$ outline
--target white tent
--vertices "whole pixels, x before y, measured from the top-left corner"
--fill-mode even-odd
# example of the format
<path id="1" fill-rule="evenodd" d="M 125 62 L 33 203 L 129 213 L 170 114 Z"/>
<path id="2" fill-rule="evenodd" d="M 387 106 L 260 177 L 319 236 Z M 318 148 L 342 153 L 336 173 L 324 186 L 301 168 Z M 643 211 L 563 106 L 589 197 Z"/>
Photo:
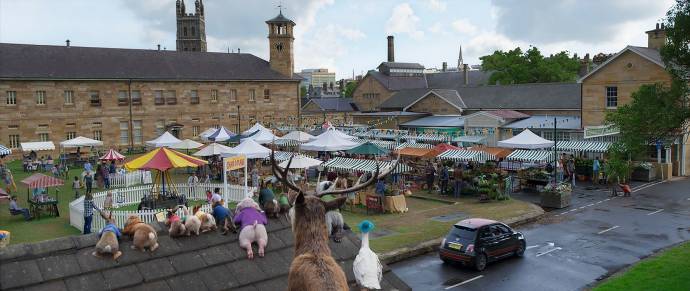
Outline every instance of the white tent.
<path id="1" fill-rule="evenodd" d="M 271 150 L 261 145 L 252 139 L 247 138 L 242 141 L 239 145 L 230 149 L 228 152 L 220 154 L 224 157 L 244 155 L 249 159 L 264 158 L 269 157 Z"/>
<path id="2" fill-rule="evenodd" d="M 266 144 L 271 143 L 275 140 L 280 139 L 274 135 L 271 131 L 272 130 L 266 129 L 265 128 L 260 130 L 255 134 L 249 137 L 245 138 L 242 139 L 242 141 L 249 139 L 253 140 L 258 143 L 261 144 Z"/>
<path id="3" fill-rule="evenodd" d="M 200 134 L 199 133 L 199 137 L 203 140 L 208 140 L 208 136 L 209 136 L 217 131 L 217 129 L 215 128 L 208 128 Z"/>
<path id="4" fill-rule="evenodd" d="M 335 131 L 331 130 L 327 130 L 327 131 L 323 133 L 316 137 L 316 139 L 308 143 L 303 144 L 300 148 L 304 150 L 319 151 L 334 151 L 347 150 L 351 149 L 360 145 L 360 144 L 351 140 L 343 138 Z"/>
<path id="5" fill-rule="evenodd" d="M 24 142 L 20 143 L 20 148 L 21 146 L 22 151 L 26 152 L 35 151 L 50 151 L 55 150 L 55 146 L 53 142 L 52 141 L 48 141 L 46 142 Z"/>
<path id="6" fill-rule="evenodd" d="M 312 140 L 316 138 L 315 137 L 305 132 L 299 131 L 293 131 L 279 138 L 282 140 L 292 140 L 300 142 L 307 142 Z"/>
<path id="7" fill-rule="evenodd" d="M 185 150 L 196 149 L 204 145 L 200 143 L 189 139 L 185 139 L 179 143 L 172 146 L 170 146 L 170 148 L 177 149 L 183 149 Z"/>
<path id="8" fill-rule="evenodd" d="M 235 136 L 237 135 L 223 126 L 219 127 L 217 130 L 206 137 L 206 139 L 213 141 L 219 142 L 220 141 L 226 141 L 230 139 Z"/>
<path id="9" fill-rule="evenodd" d="M 357 139 L 357 137 L 351 136 L 341 131 L 334 128 L 332 128 L 326 131 L 331 131 L 335 132 L 336 135 L 344 139 L 352 140 L 353 139 Z"/>
<path id="10" fill-rule="evenodd" d="M 293 169 L 301 169 L 308 168 L 320 165 L 323 161 L 306 156 L 300 154 L 296 155 L 295 155 L 291 163 L 290 164 L 290 168 Z M 282 162 L 278 165 L 279 167 L 283 168 L 287 167 L 287 165 L 289 161 L 289 159 Z"/>
<path id="11" fill-rule="evenodd" d="M 242 135 L 246 135 L 245 136 L 253 133 L 258 130 L 267 130 L 267 128 L 262 125 L 261 124 L 257 122 L 250 128 L 243 132 L 242 131 Z"/>
<path id="12" fill-rule="evenodd" d="M 537 149 L 550 147 L 554 146 L 554 142 L 543 138 L 535 134 L 528 129 L 525 129 L 524 131 L 517 135 L 505 140 L 498 141 L 497 145 L 500 147 L 510 148 L 527 149 Z"/>
<path id="13" fill-rule="evenodd" d="M 203 156 L 201 157 L 218 155 L 229 152 L 233 149 L 232 148 L 219 144 L 215 143 L 210 144 L 199 151 L 193 154 L 195 156 Z"/>
<path id="14" fill-rule="evenodd" d="M 92 146 L 90 147 L 97 146 L 103 146 L 103 142 L 101 141 L 96 140 L 88 138 L 82 136 L 78 136 L 78 137 L 68 140 L 60 142 L 60 146 L 64 148 L 83 147 Z"/>
<path id="15" fill-rule="evenodd" d="M 168 132 L 167 131 L 157 138 L 153 140 L 149 141 L 146 142 L 146 145 L 154 147 L 168 147 L 173 146 L 180 143 L 181 141 Z"/>

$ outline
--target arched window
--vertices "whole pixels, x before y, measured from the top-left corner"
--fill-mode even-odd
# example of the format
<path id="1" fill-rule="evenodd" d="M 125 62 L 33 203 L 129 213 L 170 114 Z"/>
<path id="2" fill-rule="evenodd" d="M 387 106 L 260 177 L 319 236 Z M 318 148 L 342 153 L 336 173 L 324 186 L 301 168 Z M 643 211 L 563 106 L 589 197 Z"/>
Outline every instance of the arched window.
<path id="1" fill-rule="evenodd" d="M 194 26 L 192 26 L 191 29 L 191 35 L 194 36 L 196 35 L 196 30 Z"/>
<path id="2" fill-rule="evenodd" d="M 183 36 L 187 36 L 187 27 L 183 27 Z"/>

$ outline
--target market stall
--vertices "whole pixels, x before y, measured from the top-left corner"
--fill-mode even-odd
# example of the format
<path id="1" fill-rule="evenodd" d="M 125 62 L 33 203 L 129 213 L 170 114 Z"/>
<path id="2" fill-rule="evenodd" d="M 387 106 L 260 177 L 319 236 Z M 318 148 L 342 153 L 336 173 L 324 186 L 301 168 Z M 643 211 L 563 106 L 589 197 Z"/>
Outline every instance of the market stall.
<path id="1" fill-rule="evenodd" d="M 232 148 L 228 151 L 220 155 L 223 157 L 227 157 L 243 155 L 248 159 L 263 159 L 269 156 L 271 152 L 270 149 L 263 146 L 253 139 L 247 138 L 242 141 L 238 146 Z"/>
<path id="2" fill-rule="evenodd" d="M 366 142 L 354 148 L 347 151 L 347 153 L 351 154 L 366 155 L 372 155 L 376 156 L 387 155 L 389 152 L 389 150 L 382 148 L 371 142 Z"/>
<path id="3" fill-rule="evenodd" d="M 146 140 L 146 145 L 152 147 L 170 147 L 180 143 L 181 141 L 170 133 L 166 131 L 165 133 L 153 140 L 147 141 Z"/>
<path id="4" fill-rule="evenodd" d="M 360 145 L 360 144 L 351 140 L 343 138 L 336 131 L 332 130 L 326 130 L 325 132 L 317 136 L 313 141 L 306 143 L 301 146 L 301 149 L 305 150 L 316 151 L 333 151 L 348 150 L 356 147 Z"/>
<path id="5" fill-rule="evenodd" d="M 447 150 L 436 157 L 442 160 L 451 160 L 457 162 L 467 162 L 472 161 L 476 162 L 483 163 L 489 160 L 496 160 L 496 157 L 492 155 L 482 151 L 464 150 Z"/>
<path id="6" fill-rule="evenodd" d="M 220 127 L 220 128 L 208 135 L 206 137 L 207 140 L 216 142 L 220 142 L 227 141 L 237 135 L 223 126 Z"/>
<path id="7" fill-rule="evenodd" d="M 21 183 L 27 186 L 27 201 L 29 205 L 29 210 L 33 218 L 40 218 L 42 212 L 46 212 L 50 216 L 58 217 L 59 215 L 58 204 L 59 190 L 55 188 L 55 193 L 54 197 L 49 195 L 47 188 L 54 187 L 58 187 L 64 185 L 64 181 L 60 179 L 39 173 L 36 173 L 22 180 Z"/>
<path id="8" fill-rule="evenodd" d="M 192 155 L 194 156 L 205 157 L 221 155 L 221 154 L 230 152 L 231 148 L 227 146 L 216 143 L 212 143 L 207 145 L 200 150 L 193 154 Z"/>

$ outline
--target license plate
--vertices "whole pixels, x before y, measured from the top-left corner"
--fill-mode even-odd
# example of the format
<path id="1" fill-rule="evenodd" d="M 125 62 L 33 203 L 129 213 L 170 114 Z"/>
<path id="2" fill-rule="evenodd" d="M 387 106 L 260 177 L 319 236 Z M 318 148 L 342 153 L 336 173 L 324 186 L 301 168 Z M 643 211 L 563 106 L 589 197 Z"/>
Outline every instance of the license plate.
<path id="1" fill-rule="evenodd" d="M 449 243 L 448 247 L 452 249 L 459 250 L 462 248 L 462 244 L 454 243 Z"/>

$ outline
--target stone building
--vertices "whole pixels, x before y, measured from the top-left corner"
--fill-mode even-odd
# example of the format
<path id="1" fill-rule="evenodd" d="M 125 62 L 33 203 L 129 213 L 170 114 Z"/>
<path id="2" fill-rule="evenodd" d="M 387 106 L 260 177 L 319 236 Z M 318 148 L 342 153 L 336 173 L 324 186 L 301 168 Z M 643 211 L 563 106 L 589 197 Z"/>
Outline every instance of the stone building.
<path id="1" fill-rule="evenodd" d="M 241 131 L 258 121 L 268 125 L 296 124 L 299 113 L 299 79 L 293 76 L 293 22 L 281 15 L 267 22 L 271 52 L 269 62 L 248 53 L 219 53 L 78 47 L 16 44 L 0 44 L 0 143 L 17 150 L 21 142 L 36 141 L 52 141 L 56 143 L 77 136 L 84 136 L 101 140 L 109 147 L 121 148 L 136 147 L 168 130 L 180 138 L 196 138 L 205 128 L 223 125 L 230 129 Z"/>
<path id="2" fill-rule="evenodd" d="M 193 51 L 206 52 L 207 50 L 205 26 L 205 18 L 203 0 L 195 0 L 195 13 L 187 13 L 186 10 L 184 0 L 176 0 L 176 12 L 177 34 L 176 47 L 178 51 Z"/>

